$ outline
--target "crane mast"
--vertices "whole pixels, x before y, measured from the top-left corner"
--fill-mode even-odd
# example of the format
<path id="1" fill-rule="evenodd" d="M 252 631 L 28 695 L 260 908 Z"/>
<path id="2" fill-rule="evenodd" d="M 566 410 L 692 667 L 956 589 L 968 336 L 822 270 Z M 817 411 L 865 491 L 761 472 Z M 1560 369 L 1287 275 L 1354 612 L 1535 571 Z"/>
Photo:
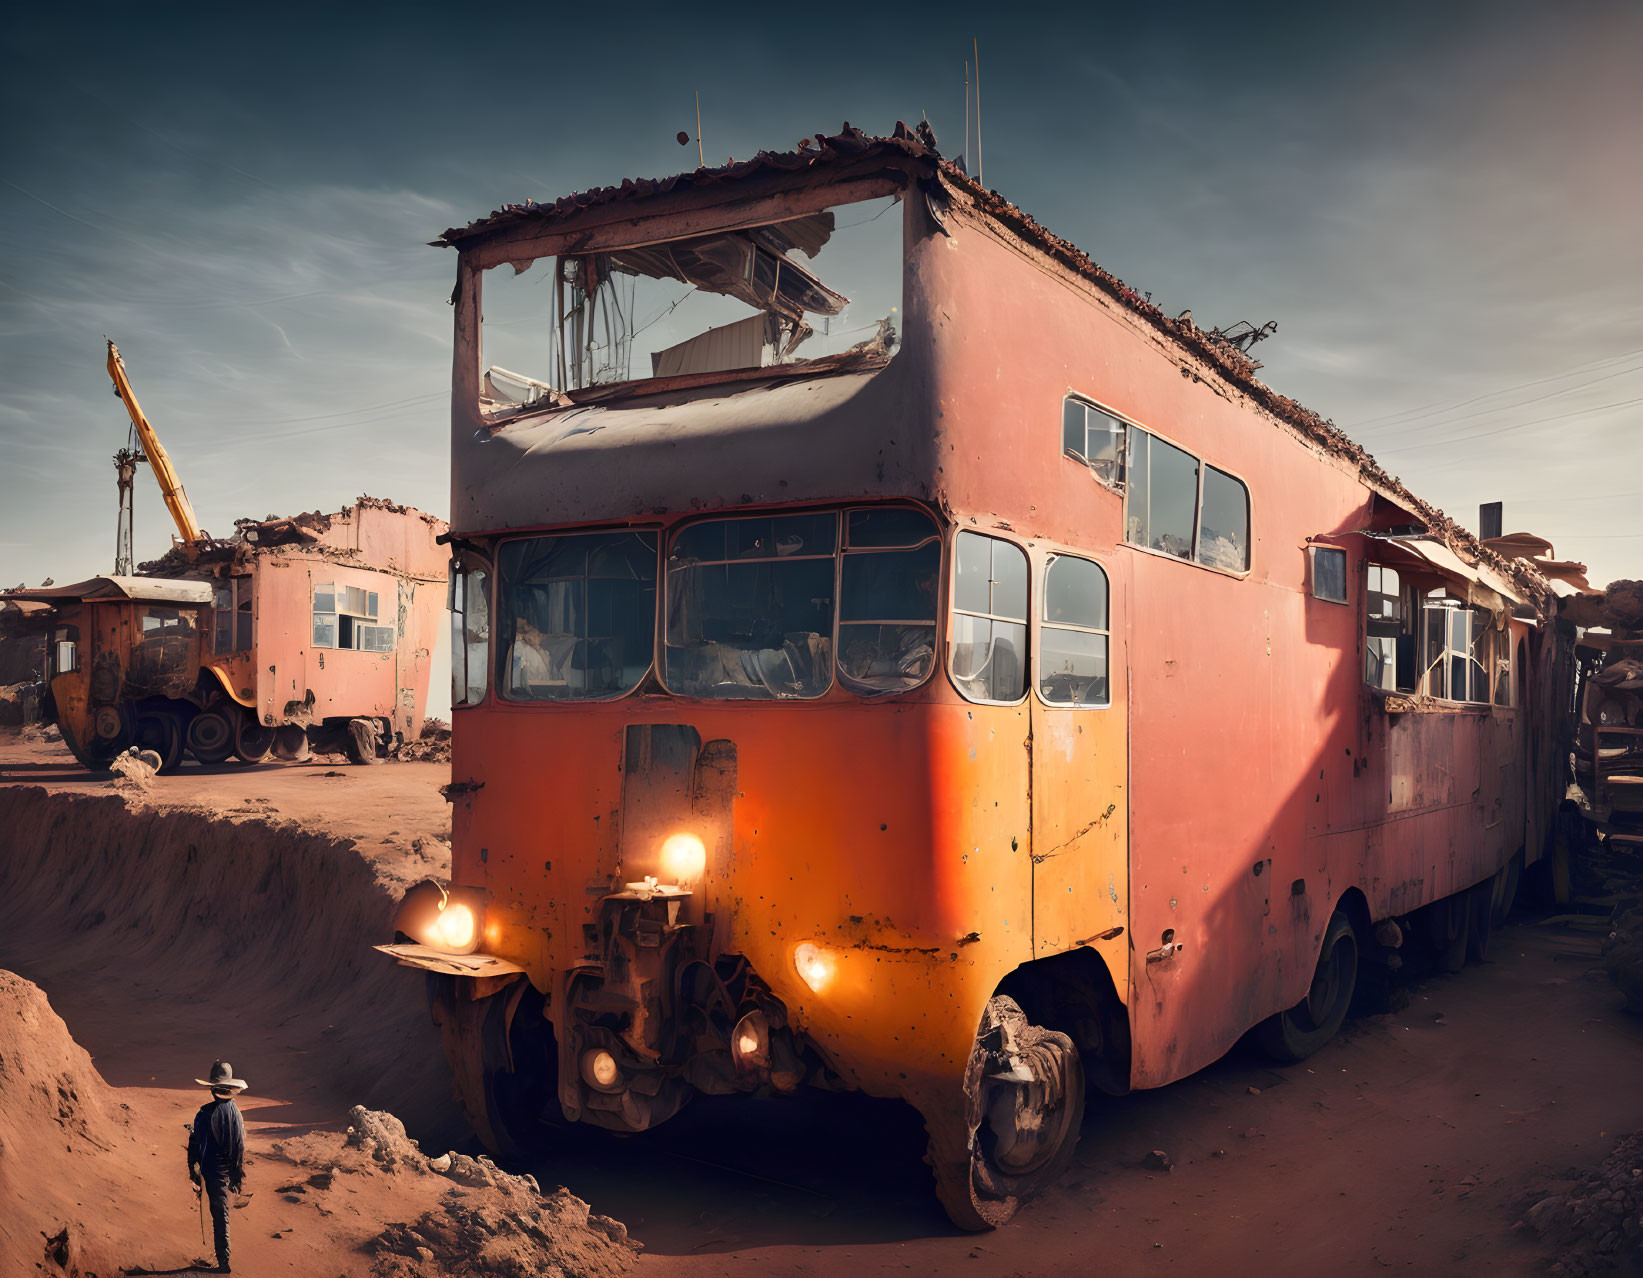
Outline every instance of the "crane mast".
<path id="1" fill-rule="evenodd" d="M 162 496 L 185 546 L 204 540 L 193 510 L 170 459 L 137 401 L 117 347 L 109 339 L 107 370 L 113 382 L 115 393 L 125 404 L 138 439 L 142 458 L 149 462 L 160 488 Z M 129 541 L 128 522 L 122 530 L 122 547 Z M 127 481 L 123 467 L 120 472 L 123 492 Z"/>

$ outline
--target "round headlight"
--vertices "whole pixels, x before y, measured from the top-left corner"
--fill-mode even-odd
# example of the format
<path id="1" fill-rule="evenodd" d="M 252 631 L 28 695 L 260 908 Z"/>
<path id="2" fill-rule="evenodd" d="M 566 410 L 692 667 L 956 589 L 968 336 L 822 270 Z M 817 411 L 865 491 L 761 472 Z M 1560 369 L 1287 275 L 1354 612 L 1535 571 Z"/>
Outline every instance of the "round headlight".
<path id="1" fill-rule="evenodd" d="M 584 1081 L 596 1090 L 607 1092 L 618 1090 L 621 1082 L 621 1073 L 619 1065 L 611 1052 L 603 1048 L 595 1048 L 585 1051 L 581 1059 L 581 1072 Z"/>
<path id="2" fill-rule="evenodd" d="M 467 905 L 456 902 L 448 902 L 438 915 L 433 925 L 433 930 L 442 947 L 455 951 L 465 950 L 473 944 L 476 932 L 476 922 L 473 912 Z"/>
<path id="3" fill-rule="evenodd" d="M 753 1010 L 739 1020 L 731 1034 L 731 1045 L 733 1060 L 739 1070 L 750 1071 L 767 1068 L 769 1064 L 769 1031 L 768 1020 L 761 1010 Z"/>
<path id="4" fill-rule="evenodd" d="M 672 835 L 665 840 L 661 849 L 661 863 L 665 874 L 672 882 L 681 884 L 699 879 L 705 870 L 706 850 L 702 839 L 693 833 L 681 832 Z"/>

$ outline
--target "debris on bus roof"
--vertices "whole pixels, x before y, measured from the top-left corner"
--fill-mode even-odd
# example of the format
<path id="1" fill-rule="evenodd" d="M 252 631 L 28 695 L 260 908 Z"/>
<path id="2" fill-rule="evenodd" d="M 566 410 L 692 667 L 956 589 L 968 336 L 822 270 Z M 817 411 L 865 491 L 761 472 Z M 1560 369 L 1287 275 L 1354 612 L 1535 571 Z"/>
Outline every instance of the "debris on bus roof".
<path id="1" fill-rule="evenodd" d="M 507 242 L 526 232 L 561 233 L 590 210 L 616 204 L 649 203 L 644 216 L 659 216 L 706 203 L 730 202 L 719 188 L 741 185 L 773 187 L 767 194 L 813 186 L 871 170 L 874 164 L 920 173 L 937 183 L 948 198 L 956 197 L 1084 279 L 1196 357 L 1235 390 L 1321 448 L 1355 465 L 1366 483 L 1392 503 L 1421 520 L 1429 533 L 1448 545 L 1463 561 L 1500 572 L 1531 598 L 1545 604 L 1555 592 L 1532 558 L 1519 557 L 1516 547 L 1493 548 L 1408 489 L 1334 423 L 1264 384 L 1255 374 L 1262 365 L 1248 354 L 1247 334 L 1198 327 L 1188 309 L 1173 319 L 1147 297 L 1098 265 L 1086 252 L 1051 232 L 996 191 L 988 189 L 939 152 L 934 132 L 925 121 L 912 128 L 899 121 L 890 136 L 872 136 L 846 123 L 836 135 L 817 134 L 789 152 L 762 151 L 749 159 L 653 179 L 627 179 L 618 185 L 594 188 L 551 201 L 510 204 L 465 226 L 449 228 L 432 244 L 467 251 L 493 241 Z"/>

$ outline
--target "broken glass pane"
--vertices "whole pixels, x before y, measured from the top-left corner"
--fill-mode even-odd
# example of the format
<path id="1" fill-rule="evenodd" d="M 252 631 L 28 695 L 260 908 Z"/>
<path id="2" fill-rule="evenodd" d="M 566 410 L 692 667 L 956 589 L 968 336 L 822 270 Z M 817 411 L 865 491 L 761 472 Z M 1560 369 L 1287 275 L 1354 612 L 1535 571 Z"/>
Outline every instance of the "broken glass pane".
<path id="1" fill-rule="evenodd" d="M 973 700 L 1010 703 L 1020 700 L 1025 688 L 1026 625 L 957 613 L 953 617 L 952 677 L 962 693 Z"/>

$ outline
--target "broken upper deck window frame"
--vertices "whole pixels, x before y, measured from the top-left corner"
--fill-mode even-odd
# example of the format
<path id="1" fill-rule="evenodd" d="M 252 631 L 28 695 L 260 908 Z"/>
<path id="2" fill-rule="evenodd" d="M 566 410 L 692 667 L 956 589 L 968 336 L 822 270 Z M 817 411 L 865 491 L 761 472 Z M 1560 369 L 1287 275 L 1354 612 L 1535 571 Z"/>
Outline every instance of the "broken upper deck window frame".
<path id="1" fill-rule="evenodd" d="M 888 361 L 898 344 L 904 255 L 902 195 L 895 193 L 725 229 L 670 236 L 679 217 L 651 218 L 655 238 L 639 238 L 650 227 L 640 226 L 632 244 L 597 251 L 529 253 L 488 264 L 479 273 L 482 357 L 479 394 L 480 415 L 490 423 L 686 379 L 692 385 L 759 375 L 807 374 L 876 367 Z"/>

